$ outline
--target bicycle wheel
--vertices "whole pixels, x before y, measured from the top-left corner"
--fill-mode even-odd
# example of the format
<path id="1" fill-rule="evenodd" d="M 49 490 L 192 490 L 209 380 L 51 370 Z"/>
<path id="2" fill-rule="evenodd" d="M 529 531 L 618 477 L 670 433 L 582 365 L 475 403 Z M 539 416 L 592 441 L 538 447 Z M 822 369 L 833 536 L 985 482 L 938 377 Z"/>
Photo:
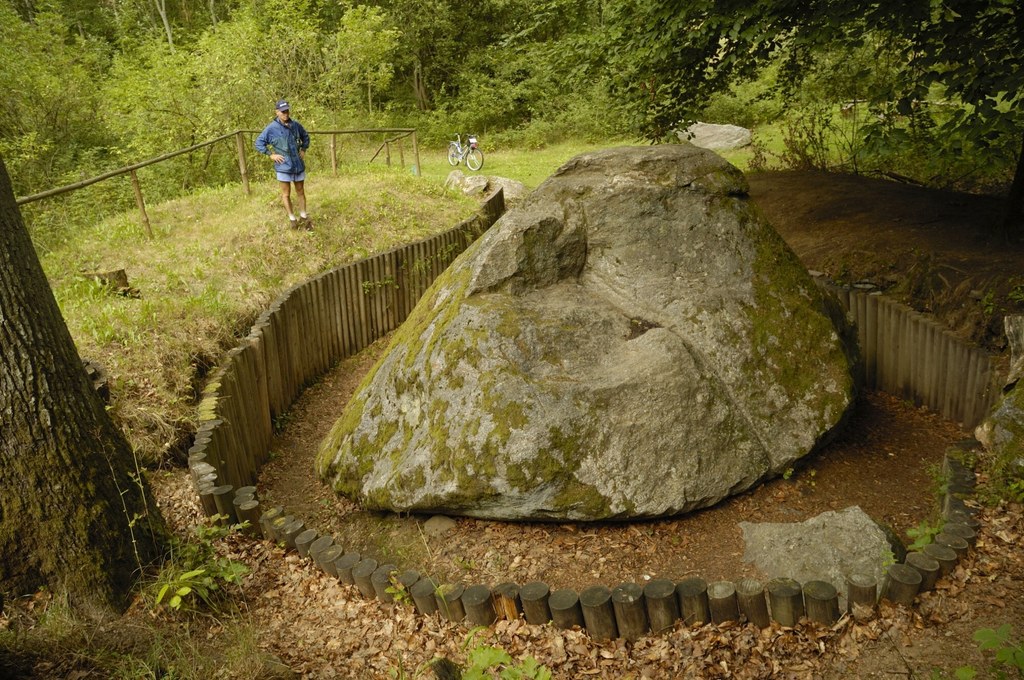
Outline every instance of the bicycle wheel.
<path id="1" fill-rule="evenodd" d="M 478 149 L 472 149 L 468 151 L 466 158 L 466 164 L 469 169 L 475 171 L 480 170 L 484 161 L 483 153 Z"/>
<path id="2" fill-rule="evenodd" d="M 448 148 L 448 153 L 447 157 L 448 161 L 451 166 L 457 166 L 460 161 L 460 152 L 458 146 L 454 142 L 450 142 Z"/>

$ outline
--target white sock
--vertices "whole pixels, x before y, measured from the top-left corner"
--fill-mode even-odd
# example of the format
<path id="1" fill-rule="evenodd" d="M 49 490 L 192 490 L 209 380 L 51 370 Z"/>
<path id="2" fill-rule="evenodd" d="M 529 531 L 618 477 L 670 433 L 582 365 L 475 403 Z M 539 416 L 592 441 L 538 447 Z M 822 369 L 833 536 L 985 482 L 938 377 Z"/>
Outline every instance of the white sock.
<path id="1" fill-rule="evenodd" d="M 301 211 L 300 216 L 303 219 L 307 219 L 308 217 L 307 213 L 306 212 L 302 212 Z"/>
<path id="2" fill-rule="evenodd" d="M 289 219 L 292 221 L 296 221 L 297 217 L 293 214 L 289 214 Z"/>

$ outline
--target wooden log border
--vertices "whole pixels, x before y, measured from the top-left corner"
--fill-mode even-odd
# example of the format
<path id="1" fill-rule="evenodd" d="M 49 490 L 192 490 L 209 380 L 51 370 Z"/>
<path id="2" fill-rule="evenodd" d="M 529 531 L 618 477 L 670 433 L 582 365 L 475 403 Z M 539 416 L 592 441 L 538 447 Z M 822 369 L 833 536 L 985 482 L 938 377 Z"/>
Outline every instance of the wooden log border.
<path id="1" fill-rule="evenodd" d="M 500 189 L 478 215 L 439 235 L 325 273 L 287 291 L 259 317 L 247 337 L 212 374 L 200 406 L 200 426 L 189 454 L 190 472 L 204 512 L 251 522 L 249 535 L 279 544 L 366 599 L 376 599 L 383 606 L 414 606 L 420 616 L 438 616 L 469 627 L 521 616 L 530 624 L 580 628 L 601 639 L 620 637 L 633 640 L 678 626 L 729 625 L 735 620 L 755 627 L 829 625 L 841 615 L 833 585 L 815 579 L 804 584 L 782 577 L 764 585 L 752 580 L 708 582 L 694 575 L 678 582 L 658 578 L 647 584 L 592 585 L 580 591 L 552 589 L 543 582 L 470 585 L 447 583 L 416 570 L 349 551 L 282 508 L 261 508 L 253 486 L 269 454 L 274 418 L 284 413 L 307 385 L 341 359 L 355 354 L 399 326 L 435 279 L 505 211 Z M 819 281 L 843 303 L 857 328 L 863 361 L 858 369 L 866 384 L 929 406 L 968 425 L 980 421 L 998 393 L 991 358 L 910 310 L 863 289 L 840 289 Z M 968 555 L 980 524 L 962 499 L 973 492 L 974 474 L 947 453 L 944 471 L 952 480 L 941 509 L 950 530 L 936 543 L 891 568 L 881 584 L 861 574 L 849 574 L 842 594 L 848 612 L 859 621 L 874 615 L 879 595 L 900 606 L 914 606 L 922 568 L 927 572 L 929 588 Z"/>
<path id="2" fill-rule="evenodd" d="M 618 638 L 633 641 L 679 627 L 743 624 L 759 629 L 767 627 L 831 626 L 842 616 L 836 588 L 829 582 L 814 580 L 801 584 L 790 578 L 777 578 L 764 585 L 752 579 L 709 582 L 692 576 L 677 582 L 667 579 L 653 579 L 645 586 L 627 582 L 612 588 L 599 583 L 577 592 L 567 588 L 555 590 L 540 580 L 521 585 L 505 582 L 497 585 L 448 583 L 415 570 L 349 551 L 314 529 L 304 529 L 303 521 L 279 507 L 258 511 L 259 502 L 250 488 L 232 489 L 225 495 L 244 496 L 259 518 L 252 537 L 276 543 L 288 552 L 297 552 L 307 567 L 314 567 L 348 587 L 350 594 L 391 607 L 413 607 L 418 615 L 439 617 L 468 628 L 493 625 L 496 621 L 523 618 L 527 624 L 579 629 L 599 640 Z M 940 543 L 928 545 L 923 553 L 910 553 L 904 563 L 892 565 L 880 583 L 862 574 L 848 574 L 843 594 L 848 615 L 861 622 L 876 615 L 879 596 L 897 606 L 915 606 L 923 566 L 928 568 L 931 588 L 935 579 L 944 578 L 964 556 Z M 980 524 L 971 512 L 959 507 L 943 512 L 947 526 L 976 530 Z M 945 461 L 947 472 L 963 480 L 970 472 L 947 453 Z M 960 492 L 953 492 L 962 502 L 967 481 L 962 482 Z M 944 559 L 942 563 L 930 557 L 931 553 Z"/>

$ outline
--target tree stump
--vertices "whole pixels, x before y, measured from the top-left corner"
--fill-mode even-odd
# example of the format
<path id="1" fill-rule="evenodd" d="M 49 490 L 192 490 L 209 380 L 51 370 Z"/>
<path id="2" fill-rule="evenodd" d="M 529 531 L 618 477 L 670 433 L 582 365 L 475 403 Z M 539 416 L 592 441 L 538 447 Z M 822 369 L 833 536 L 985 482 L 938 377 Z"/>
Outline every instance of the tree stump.
<path id="1" fill-rule="evenodd" d="M 717 624 L 724 623 L 728 621 L 738 621 L 739 613 L 735 585 L 729 581 L 716 581 L 707 585 L 707 595 L 712 621 Z"/>
<path id="2" fill-rule="evenodd" d="M 382 602 L 390 603 L 394 602 L 393 592 L 388 592 L 393 590 L 392 578 L 397 574 L 397 566 L 388 562 L 387 564 L 379 565 L 371 575 L 370 579 L 374 592 L 375 597 Z"/>
<path id="3" fill-rule="evenodd" d="M 684 580 L 675 586 L 683 621 L 688 626 L 705 624 L 711 621 L 711 616 L 707 593 L 707 582 L 698 577 L 693 577 Z"/>
<path id="4" fill-rule="evenodd" d="M 259 522 L 262 532 L 263 537 L 268 540 L 274 541 L 274 535 L 271 529 L 271 523 L 279 517 L 283 517 L 284 513 L 283 508 L 279 507 L 275 507 L 267 510 L 260 516 Z"/>
<path id="5" fill-rule="evenodd" d="M 224 516 L 227 519 L 221 519 L 217 522 L 222 525 L 229 525 L 237 524 L 237 518 L 233 504 L 233 487 L 230 485 L 220 485 L 213 488 L 212 493 L 217 510 L 217 514 Z"/>
<path id="6" fill-rule="evenodd" d="M 199 496 L 204 515 L 207 517 L 212 517 L 218 513 L 216 503 L 213 492 L 217 485 L 214 481 L 209 481 L 201 480 L 197 485 L 197 492 Z M 216 472 L 210 475 L 215 481 L 216 477 Z"/>
<path id="7" fill-rule="evenodd" d="M 403 604 L 411 604 L 411 589 L 420 579 L 420 575 L 418 571 L 412 569 L 408 569 L 398 574 L 392 583 L 405 595 L 401 599 Z M 399 597 L 396 596 L 396 601 L 399 601 Z"/>
<path id="8" fill-rule="evenodd" d="M 243 533 L 251 538 L 259 538 L 262 534 L 259 520 L 260 506 L 258 500 L 252 499 L 237 505 L 236 509 L 239 515 L 239 519 L 243 525 Z"/>
<path id="9" fill-rule="evenodd" d="M 351 572 L 354 583 L 362 596 L 368 599 L 372 599 L 376 596 L 371 579 L 373 572 L 378 568 L 378 563 L 376 559 L 367 557 L 363 559 L 352 568 Z"/>
<path id="10" fill-rule="evenodd" d="M 282 531 L 282 539 L 287 548 L 293 550 L 297 550 L 295 541 L 299 534 L 303 532 L 305 528 L 304 521 L 294 517 L 289 523 L 285 525 Z"/>
<path id="11" fill-rule="evenodd" d="M 612 590 L 611 599 L 619 636 L 630 641 L 636 641 L 650 630 L 645 603 L 643 587 L 636 583 L 623 583 Z"/>
<path id="12" fill-rule="evenodd" d="M 669 579 L 653 579 L 644 588 L 644 594 L 651 631 L 655 633 L 672 628 L 680 617 L 680 613 L 675 584 Z"/>
<path id="13" fill-rule="evenodd" d="M 295 537 L 295 543 L 296 549 L 300 557 L 308 557 L 310 545 L 318 538 L 318 532 L 314 529 L 305 529 Z"/>
<path id="14" fill-rule="evenodd" d="M 201 454 L 203 460 L 200 460 L 191 455 L 189 461 L 189 468 L 194 484 L 198 485 L 200 478 L 211 473 L 216 474 L 216 469 L 211 465 L 205 461 L 206 453 Z"/>
<path id="15" fill-rule="evenodd" d="M 772 618 L 781 625 L 787 627 L 794 627 L 804 614 L 804 608 L 800 584 L 791 578 L 775 578 L 768 582 L 767 587 Z"/>
<path id="16" fill-rule="evenodd" d="M 870 620 L 874 615 L 878 597 L 876 580 L 872 576 L 861 573 L 853 573 L 846 576 L 848 610 L 852 617 L 858 621 Z"/>
<path id="17" fill-rule="evenodd" d="M 896 604 L 911 606 L 919 590 L 922 580 L 921 574 L 914 568 L 905 564 L 895 564 L 888 567 L 885 586 L 883 590 L 883 597 Z"/>
<path id="18" fill-rule="evenodd" d="M 764 586 L 758 579 L 741 579 L 735 586 L 738 605 L 740 613 L 746 617 L 747 621 L 761 628 L 769 627 L 771 619 L 768 610 L 767 599 Z"/>
<path id="19" fill-rule="evenodd" d="M 343 547 L 333 544 L 325 548 L 314 554 L 312 547 L 311 545 L 310 554 L 314 556 L 314 560 L 321 570 L 331 576 L 338 577 L 336 561 L 343 555 Z"/>
<path id="20" fill-rule="evenodd" d="M 494 623 L 497 619 L 491 591 L 486 585 L 476 584 L 465 589 L 462 596 L 462 601 L 467 620 L 474 625 L 488 626 Z"/>
<path id="21" fill-rule="evenodd" d="M 339 582 L 351 585 L 356 584 L 352 573 L 354 568 L 362 559 L 361 555 L 356 552 L 347 552 L 334 561 L 334 568 Z"/>
<path id="22" fill-rule="evenodd" d="M 81 273 L 82 277 L 93 281 L 111 293 L 132 298 L 141 298 L 141 294 L 139 290 L 129 285 L 128 277 L 125 269 L 118 269 L 105 272 L 85 272 Z"/>
<path id="23" fill-rule="evenodd" d="M 284 541 L 284 528 L 291 523 L 295 518 L 291 515 L 283 515 L 273 519 L 270 524 L 270 528 L 273 539 L 274 542 L 279 544 Z"/>
<path id="24" fill-rule="evenodd" d="M 436 582 L 429 578 L 422 578 L 410 587 L 410 591 L 415 609 L 421 615 L 427 616 L 436 613 L 438 608 L 435 595 L 437 588 Z"/>
<path id="25" fill-rule="evenodd" d="M 504 582 L 495 586 L 492 595 L 496 612 L 498 617 L 507 620 L 516 620 L 523 612 L 519 594 L 520 589 L 517 584 L 510 582 Z"/>
<path id="26" fill-rule="evenodd" d="M 309 546 L 308 551 L 308 556 L 312 558 L 324 571 L 329 571 L 321 562 L 320 553 L 334 545 L 334 540 L 332 536 L 328 535 L 318 536 Z M 340 552 L 332 559 L 336 559 L 341 554 Z"/>
<path id="27" fill-rule="evenodd" d="M 437 607 L 443 618 L 452 622 L 462 622 L 465 618 L 465 610 L 462 603 L 461 598 L 464 591 L 464 586 L 460 584 L 454 584 L 448 583 L 438 587 L 435 592 L 435 598 L 437 602 Z"/>
<path id="28" fill-rule="evenodd" d="M 943 531 L 934 536 L 933 542 L 940 545 L 944 545 L 954 550 L 957 555 L 958 559 L 963 559 L 967 555 L 970 546 L 965 539 Z"/>
<path id="29" fill-rule="evenodd" d="M 585 625 L 579 598 L 575 590 L 571 589 L 560 589 L 551 594 L 547 601 L 550 613 L 551 619 L 555 626 L 561 629 L 569 629 L 575 626 L 583 629 Z"/>
<path id="30" fill-rule="evenodd" d="M 552 615 L 548 602 L 550 591 L 548 586 L 541 582 L 536 581 L 525 584 L 519 591 L 520 600 L 527 623 L 535 625 L 542 625 L 552 620 Z"/>
<path id="31" fill-rule="evenodd" d="M 804 583 L 803 594 L 807 616 L 810 620 L 829 627 L 840 618 L 837 589 L 830 583 L 825 581 L 815 580 Z"/>
<path id="32" fill-rule="evenodd" d="M 948 546 L 932 543 L 925 546 L 922 551 L 926 556 L 930 557 L 938 562 L 940 570 L 939 576 L 945 576 L 952 572 L 958 559 L 956 552 Z"/>
<path id="33" fill-rule="evenodd" d="M 956 511 L 946 514 L 945 518 L 948 523 L 963 524 L 974 530 L 976 532 L 980 529 L 981 523 L 975 516 L 967 512 Z"/>
<path id="34" fill-rule="evenodd" d="M 942 526 L 942 533 L 958 537 L 963 539 L 967 542 L 969 546 L 975 546 L 977 539 L 977 531 L 965 523 L 959 522 L 948 522 Z"/>
<path id="35" fill-rule="evenodd" d="M 606 586 L 596 585 L 584 589 L 579 596 L 579 600 L 586 628 L 590 636 L 596 640 L 615 639 L 618 635 L 614 611 L 611 600 L 611 592 Z"/>
<path id="36" fill-rule="evenodd" d="M 934 588 L 940 573 L 940 566 L 938 561 L 922 552 L 909 552 L 904 562 L 918 571 L 922 575 L 922 580 L 920 586 L 920 592 L 925 592 Z"/>

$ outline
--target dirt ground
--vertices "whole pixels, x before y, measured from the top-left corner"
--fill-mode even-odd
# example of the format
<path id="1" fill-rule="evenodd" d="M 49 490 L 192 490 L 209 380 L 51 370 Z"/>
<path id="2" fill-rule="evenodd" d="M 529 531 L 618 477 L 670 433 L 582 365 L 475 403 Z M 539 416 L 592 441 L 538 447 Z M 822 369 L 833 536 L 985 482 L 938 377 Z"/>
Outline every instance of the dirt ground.
<path id="1" fill-rule="evenodd" d="M 698 575 L 708 580 L 764 577 L 744 561 L 740 521 L 795 522 L 855 504 L 900 532 L 936 517 L 936 470 L 945 448 L 971 435 L 953 423 L 881 393 L 866 393 L 844 435 L 787 479 L 775 480 L 711 509 L 670 520 L 606 525 L 507 523 L 460 519 L 443 536 L 428 535 L 424 517 L 369 514 L 325 489 L 311 472 L 314 453 L 361 377 L 384 347 L 383 341 L 342 364 L 306 392 L 291 411 L 257 489 L 265 507 L 280 505 L 348 548 L 449 581 L 490 584 L 544 580 L 552 589 Z M 868 625 L 843 621 L 833 630 L 682 629 L 634 644 L 621 641 L 598 643 L 578 633 L 502 622 L 488 635 L 512 654 L 530 654 L 553 669 L 556 677 L 656 678 L 681 677 L 948 677 L 961 664 L 984 670 L 992 659 L 981 654 L 970 638 L 976 629 L 1015 622 L 1018 639 L 1024 632 L 1024 561 L 1016 545 L 1024 526 L 1019 506 L 985 511 L 983 532 L 976 553 L 912 612 L 892 608 Z M 844 282 L 870 280 L 916 308 L 934 314 L 961 335 L 994 350 L 1002 349 L 1001 314 L 1024 311 L 1024 250 L 992 235 L 1000 205 L 988 198 L 940 192 L 879 180 L 812 173 L 774 172 L 751 176 L 751 197 L 807 266 Z M 350 589 L 329 581 L 303 560 L 264 545 L 238 548 L 240 555 L 259 564 L 247 588 L 253 622 L 269 631 L 267 648 L 304 677 L 388 677 L 387 672 L 413 668 L 440 652 L 464 659 L 458 644 L 467 631 L 436 620 L 419 619 L 400 606 L 361 601 Z M 188 492 L 169 484 L 168 502 L 188 505 Z"/>

